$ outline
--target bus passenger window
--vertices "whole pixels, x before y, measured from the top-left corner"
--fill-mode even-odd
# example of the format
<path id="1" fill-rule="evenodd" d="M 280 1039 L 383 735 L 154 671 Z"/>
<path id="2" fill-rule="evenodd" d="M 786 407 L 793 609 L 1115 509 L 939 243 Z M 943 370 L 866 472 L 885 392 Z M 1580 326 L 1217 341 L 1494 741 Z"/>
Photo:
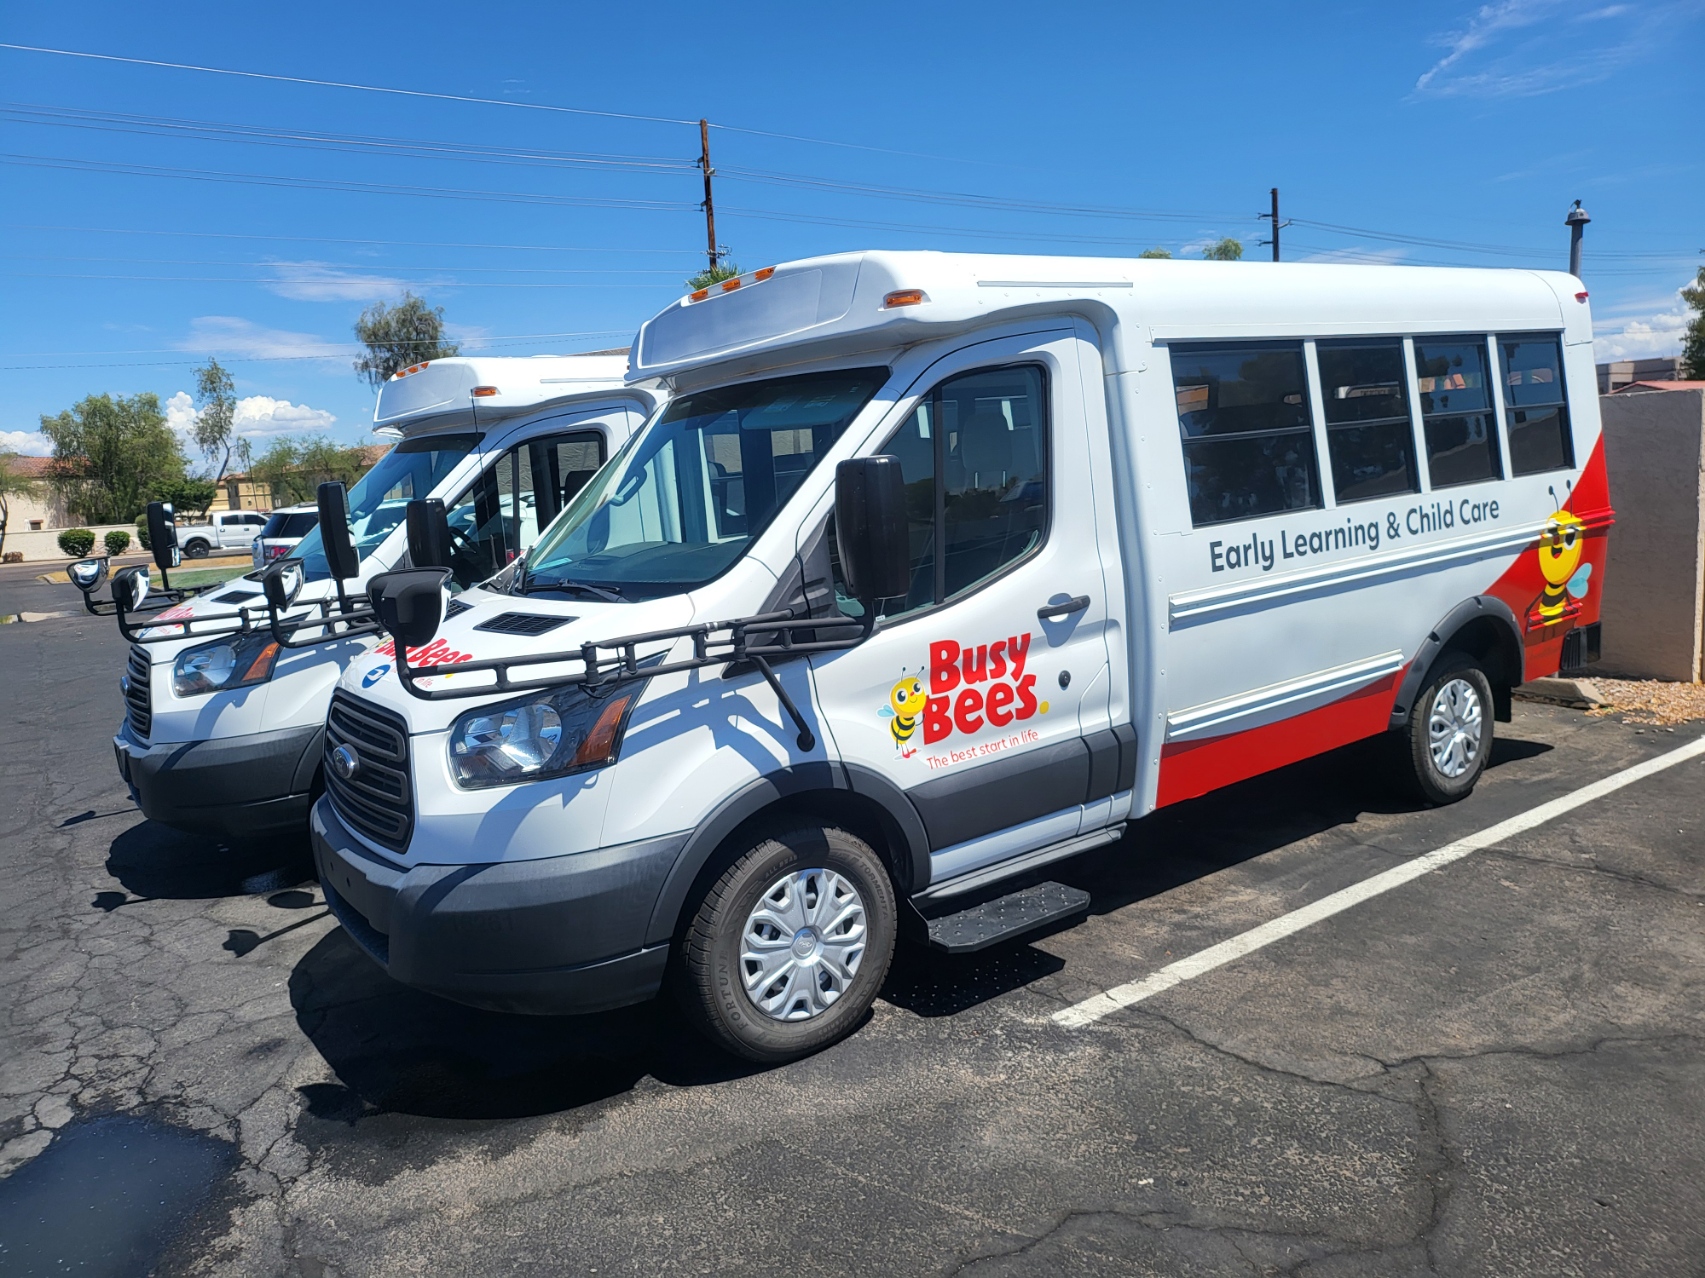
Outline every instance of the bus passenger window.
<path id="1" fill-rule="evenodd" d="M 1320 342 L 1317 349 L 1332 471 L 1337 500 L 1341 503 L 1419 491 L 1402 343 L 1398 339 L 1366 342 Z"/>
<path id="2" fill-rule="evenodd" d="M 1199 526 L 1321 506 L 1318 470 L 1301 343 L 1253 342 L 1207 346 L 1172 347 L 1171 358 L 1193 526 Z"/>
<path id="3" fill-rule="evenodd" d="M 1555 335 L 1528 335 L 1499 337 L 1499 341 L 1512 473 L 1518 476 L 1573 467 L 1574 461 L 1562 373 L 1560 345 Z"/>
<path id="4" fill-rule="evenodd" d="M 1487 352 L 1484 337 L 1419 338 L 1415 340 L 1415 364 L 1432 487 L 1436 489 L 1503 477 L 1487 377 Z"/>

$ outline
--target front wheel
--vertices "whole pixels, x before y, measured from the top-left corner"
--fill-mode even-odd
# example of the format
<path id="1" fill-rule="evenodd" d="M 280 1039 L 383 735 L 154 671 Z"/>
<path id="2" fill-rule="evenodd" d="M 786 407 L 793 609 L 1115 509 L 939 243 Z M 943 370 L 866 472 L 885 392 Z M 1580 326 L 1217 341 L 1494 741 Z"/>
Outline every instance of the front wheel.
<path id="1" fill-rule="evenodd" d="M 853 1031 L 872 1004 L 889 968 L 895 944 L 897 911 L 892 885 L 881 859 L 863 840 L 840 828 L 800 825 L 761 838 L 722 873 L 700 901 L 683 938 L 678 989 L 685 1010 L 703 1032 L 734 1053 L 762 1063 L 783 1063 L 819 1050 Z"/>
<path id="2" fill-rule="evenodd" d="M 1493 694 L 1487 674 L 1466 654 L 1450 654 L 1436 667 L 1414 705 L 1407 730 L 1407 776 L 1422 800 L 1440 805 L 1456 802 L 1470 794 L 1485 768 L 1493 743 Z"/>

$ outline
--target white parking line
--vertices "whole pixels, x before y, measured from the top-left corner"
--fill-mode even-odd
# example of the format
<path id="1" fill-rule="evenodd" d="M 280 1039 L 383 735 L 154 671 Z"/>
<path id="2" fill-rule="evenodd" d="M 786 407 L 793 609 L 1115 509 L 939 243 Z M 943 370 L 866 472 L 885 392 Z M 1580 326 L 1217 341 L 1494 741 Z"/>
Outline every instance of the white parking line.
<path id="1" fill-rule="evenodd" d="M 1626 769 L 1348 887 L 1223 942 L 1172 963 L 1139 980 L 1117 986 L 1052 1014 L 1055 1022 L 1068 1028 L 1080 1028 L 1213 970 L 1450 863 L 1543 824 L 1588 803 L 1705 753 L 1705 737 Z"/>

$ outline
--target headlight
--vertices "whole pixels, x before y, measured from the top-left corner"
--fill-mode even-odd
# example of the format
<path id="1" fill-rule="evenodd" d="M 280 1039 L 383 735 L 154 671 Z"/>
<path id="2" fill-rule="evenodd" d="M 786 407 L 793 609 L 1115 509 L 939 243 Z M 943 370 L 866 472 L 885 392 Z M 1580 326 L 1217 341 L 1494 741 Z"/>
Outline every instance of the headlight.
<path id="1" fill-rule="evenodd" d="M 574 687 L 472 712 L 455 721 L 448 740 L 451 771 L 458 785 L 469 789 L 560 776 L 608 765 L 616 760 L 630 710 L 643 685 L 630 684 L 600 696 Z"/>
<path id="2" fill-rule="evenodd" d="M 229 636 L 185 650 L 177 655 L 173 665 L 173 686 L 177 696 L 184 697 L 260 683 L 270 679 L 280 650 L 279 645 L 263 632 Z"/>

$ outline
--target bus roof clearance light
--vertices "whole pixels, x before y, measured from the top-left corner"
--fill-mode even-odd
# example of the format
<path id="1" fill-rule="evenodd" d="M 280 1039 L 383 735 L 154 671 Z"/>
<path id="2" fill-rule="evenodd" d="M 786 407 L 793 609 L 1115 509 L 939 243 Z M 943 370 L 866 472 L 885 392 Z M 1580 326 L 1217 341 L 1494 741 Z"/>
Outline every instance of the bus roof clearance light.
<path id="1" fill-rule="evenodd" d="M 768 281 L 775 273 L 775 267 L 765 267 L 745 275 L 733 277 L 694 291 L 687 296 L 684 303 L 691 304 L 708 300 L 715 292 L 730 293 L 751 285 Z"/>
<path id="2" fill-rule="evenodd" d="M 926 293 L 920 289 L 893 290 L 884 296 L 883 309 L 889 309 L 917 305 L 925 303 L 929 300 Z"/>

